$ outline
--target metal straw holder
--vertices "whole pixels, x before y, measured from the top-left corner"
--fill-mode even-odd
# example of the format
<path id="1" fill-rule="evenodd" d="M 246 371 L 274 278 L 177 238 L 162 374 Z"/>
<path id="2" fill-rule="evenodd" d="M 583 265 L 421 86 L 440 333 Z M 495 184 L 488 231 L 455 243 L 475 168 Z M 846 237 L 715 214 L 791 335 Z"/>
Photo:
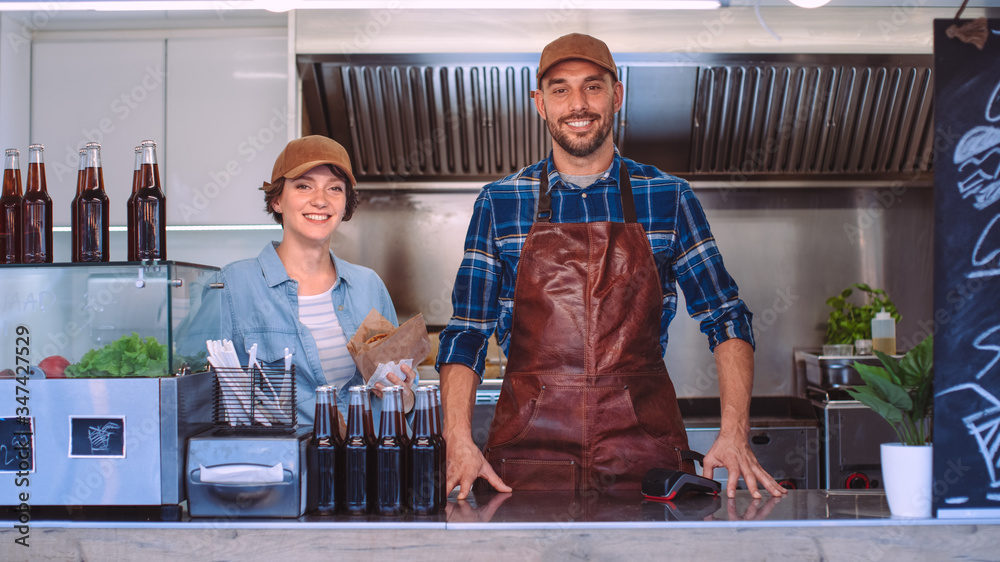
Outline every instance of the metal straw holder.
<path id="1" fill-rule="evenodd" d="M 295 365 L 287 371 L 279 368 L 244 367 L 240 369 L 222 368 L 210 368 L 214 376 L 213 387 L 213 426 L 217 429 L 240 431 L 278 430 L 288 432 L 295 431 L 297 419 L 295 373 Z"/>

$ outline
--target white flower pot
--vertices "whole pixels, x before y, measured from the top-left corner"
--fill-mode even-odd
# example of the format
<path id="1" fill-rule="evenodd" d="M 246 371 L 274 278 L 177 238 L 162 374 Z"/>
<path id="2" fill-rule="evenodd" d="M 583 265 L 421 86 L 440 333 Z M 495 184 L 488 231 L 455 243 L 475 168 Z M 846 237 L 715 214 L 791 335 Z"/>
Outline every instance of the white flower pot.
<path id="1" fill-rule="evenodd" d="M 927 518 L 931 517 L 933 479 L 932 475 L 933 453 L 932 445 L 914 446 L 906 446 L 899 443 L 885 443 L 880 446 L 881 455 L 882 475 L 890 511 L 894 517 Z"/>

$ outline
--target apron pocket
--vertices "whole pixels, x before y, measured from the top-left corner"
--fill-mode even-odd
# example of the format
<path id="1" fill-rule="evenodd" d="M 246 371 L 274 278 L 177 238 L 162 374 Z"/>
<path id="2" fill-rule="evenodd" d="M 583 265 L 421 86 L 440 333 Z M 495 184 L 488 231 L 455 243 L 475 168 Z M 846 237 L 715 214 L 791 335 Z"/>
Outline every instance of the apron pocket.
<path id="1" fill-rule="evenodd" d="M 510 394 L 502 392 L 495 407 L 494 416 L 490 425 L 487 447 L 494 447 L 512 444 L 525 434 L 530 428 L 537 410 L 538 398 L 525 400 L 519 403 Z"/>
<path id="2" fill-rule="evenodd" d="M 487 448 L 512 447 L 554 452 L 558 456 L 560 452 L 569 453 L 570 458 L 578 458 L 582 453 L 580 443 L 583 436 L 584 400 L 585 391 L 582 387 L 550 385 L 525 384 L 520 381 L 511 381 L 512 392 L 502 392 L 497 404 Z"/>
<path id="3" fill-rule="evenodd" d="M 503 458 L 499 460 L 501 479 L 515 490 L 573 490 L 577 488 L 579 464 L 574 461 L 555 461 Z"/>
<path id="4" fill-rule="evenodd" d="M 683 469 L 679 451 L 686 448 L 686 433 L 682 424 L 677 424 L 668 410 L 641 419 L 637 414 L 630 390 L 639 380 L 629 380 L 629 387 L 605 387 L 593 390 L 592 398 L 602 415 L 593 419 L 589 434 L 592 439 L 589 451 L 594 470 L 587 477 L 586 485 L 600 490 L 621 489 L 638 489 L 645 472 L 654 467 Z"/>

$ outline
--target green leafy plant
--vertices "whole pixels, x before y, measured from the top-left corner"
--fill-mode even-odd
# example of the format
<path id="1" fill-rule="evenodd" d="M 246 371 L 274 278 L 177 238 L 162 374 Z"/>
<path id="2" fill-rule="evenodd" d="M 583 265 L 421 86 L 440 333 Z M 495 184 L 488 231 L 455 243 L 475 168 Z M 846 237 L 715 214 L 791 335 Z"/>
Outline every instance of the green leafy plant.
<path id="1" fill-rule="evenodd" d="M 64 373 L 68 377 L 84 377 L 89 378 L 112 377 L 159 377 L 168 375 L 168 347 L 159 343 L 155 338 L 149 337 L 144 340 L 134 332 L 100 348 L 87 351 L 78 363 L 67 366 Z"/>
<path id="2" fill-rule="evenodd" d="M 838 295 L 827 299 L 826 304 L 833 308 L 829 315 L 826 334 L 826 344 L 854 344 L 857 339 L 872 339 L 871 323 L 877 313 L 884 309 L 892 315 L 896 322 L 900 321 L 901 317 L 894 303 L 890 300 L 886 291 L 879 289 L 874 289 L 867 285 L 858 283 L 848 287 Z M 853 294 L 855 289 L 865 294 L 865 302 L 862 306 L 848 300 Z"/>
<path id="3" fill-rule="evenodd" d="M 848 388 L 847 392 L 854 398 L 872 409 L 890 423 L 904 445 L 919 446 L 931 441 L 930 422 L 933 406 L 933 348 L 932 335 L 928 337 L 898 360 L 879 351 L 875 352 L 884 367 L 854 363 L 854 367 L 866 385 Z"/>

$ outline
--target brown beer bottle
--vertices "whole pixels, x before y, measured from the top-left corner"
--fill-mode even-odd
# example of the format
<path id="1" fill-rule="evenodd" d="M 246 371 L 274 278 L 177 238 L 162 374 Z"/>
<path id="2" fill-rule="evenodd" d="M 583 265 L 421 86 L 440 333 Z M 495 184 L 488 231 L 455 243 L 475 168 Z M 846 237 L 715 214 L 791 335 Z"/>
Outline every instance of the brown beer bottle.
<path id="1" fill-rule="evenodd" d="M 7 149 L 5 153 L 5 165 L 2 192 L 0 196 L 0 263 L 7 264 L 20 263 L 22 259 L 21 228 L 22 197 L 21 180 L 19 165 L 19 151 L 15 149 Z"/>
<path id="2" fill-rule="evenodd" d="M 77 199 L 74 211 L 77 229 L 72 233 L 78 243 L 79 262 L 110 262 L 109 243 L 109 202 L 104 186 L 99 143 L 91 142 L 86 144 L 86 152 L 84 157 L 82 189 Z"/>
<path id="3" fill-rule="evenodd" d="M 142 151 L 141 146 L 136 146 L 134 150 L 134 165 L 131 194 L 127 200 L 127 261 L 136 261 L 135 238 L 133 234 L 135 227 L 135 220 L 133 209 L 135 199 L 139 184 L 139 178 L 142 159 Z"/>
<path id="4" fill-rule="evenodd" d="M 329 386 L 321 386 L 316 389 L 316 402 L 313 435 L 307 447 L 307 510 L 314 513 L 329 514 L 337 512 L 344 499 L 344 472 L 343 443 L 338 422 L 337 395 L 336 388 Z"/>
<path id="5" fill-rule="evenodd" d="M 353 515 L 363 515 L 373 510 L 376 492 L 375 466 L 376 462 L 376 439 L 368 390 L 364 385 L 358 385 L 349 387 L 349 405 L 345 446 L 345 468 L 346 487 L 345 511 Z"/>
<path id="6" fill-rule="evenodd" d="M 438 506 L 442 507 L 446 504 L 449 491 L 446 486 L 447 460 L 446 461 L 447 449 L 443 434 L 443 426 L 441 410 L 441 401 L 439 387 L 436 385 L 428 385 L 425 387 L 431 391 L 431 407 L 432 413 L 431 417 L 432 429 L 432 434 L 440 447 L 439 464 L 438 470 L 440 477 L 438 493 Z"/>
<path id="7" fill-rule="evenodd" d="M 76 210 L 80 196 L 83 190 L 84 180 L 84 172 L 86 164 L 86 149 L 82 147 L 79 151 L 79 159 L 78 174 L 76 188 L 76 193 L 71 202 L 71 262 L 81 262 L 77 233 L 79 232 L 78 218 Z"/>
<path id="8" fill-rule="evenodd" d="M 411 456 L 408 464 L 409 478 L 412 488 L 408 496 L 411 510 L 417 515 L 435 514 L 441 506 L 440 500 L 441 490 L 441 446 L 434 433 L 434 425 L 433 416 L 435 412 L 433 402 L 436 398 L 434 389 L 425 387 L 414 388 L 415 396 L 415 410 L 414 433 L 411 443 Z"/>
<path id="9" fill-rule="evenodd" d="M 47 191 L 47 187 L 43 154 L 44 148 L 42 144 L 31 144 L 29 148 L 29 159 L 27 173 L 26 191 L 22 203 L 22 229 L 23 263 L 53 263 L 53 244 L 52 201 Z"/>
<path id="10" fill-rule="evenodd" d="M 131 199 L 132 203 L 128 210 L 130 227 L 128 232 L 130 249 L 134 248 L 135 254 L 128 257 L 129 261 L 166 260 L 166 209 L 165 198 L 161 188 L 158 166 L 156 156 L 156 143 L 151 140 L 141 142 L 141 156 L 137 186 Z"/>
<path id="11" fill-rule="evenodd" d="M 402 396 L 403 386 L 391 386 L 383 390 L 383 406 L 376 449 L 377 493 L 376 503 L 378 515 L 399 515 L 407 504 L 408 480 L 407 462 L 409 455 L 409 440 L 407 436 L 403 414 Z"/>

